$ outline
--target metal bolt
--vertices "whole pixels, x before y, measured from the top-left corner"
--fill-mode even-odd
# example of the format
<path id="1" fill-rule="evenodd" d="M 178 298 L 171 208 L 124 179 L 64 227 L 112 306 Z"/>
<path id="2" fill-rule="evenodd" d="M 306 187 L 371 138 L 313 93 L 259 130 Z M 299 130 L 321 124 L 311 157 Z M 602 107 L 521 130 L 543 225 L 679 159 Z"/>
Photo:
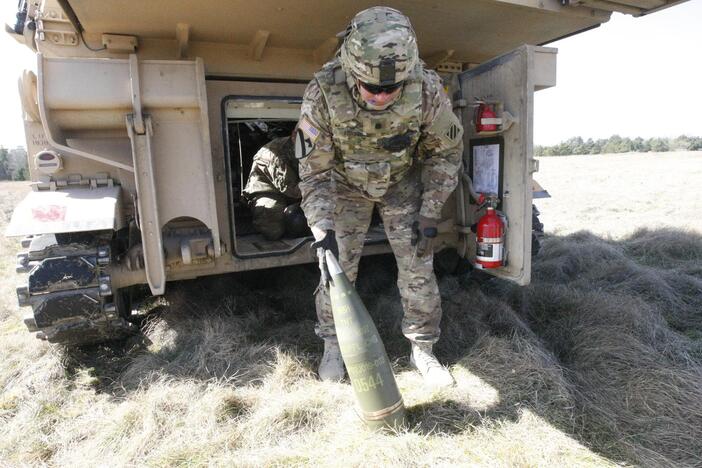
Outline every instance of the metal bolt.
<path id="1" fill-rule="evenodd" d="M 110 282 L 111 279 L 109 275 L 101 275 L 99 279 L 99 292 L 100 296 L 107 296 L 112 294 L 112 292 Z"/>
<path id="2" fill-rule="evenodd" d="M 110 260 L 110 248 L 107 246 L 100 246 L 102 247 L 98 247 L 97 253 L 98 259 L 97 257 L 97 262 L 100 266 L 104 266 L 109 264 Z"/>

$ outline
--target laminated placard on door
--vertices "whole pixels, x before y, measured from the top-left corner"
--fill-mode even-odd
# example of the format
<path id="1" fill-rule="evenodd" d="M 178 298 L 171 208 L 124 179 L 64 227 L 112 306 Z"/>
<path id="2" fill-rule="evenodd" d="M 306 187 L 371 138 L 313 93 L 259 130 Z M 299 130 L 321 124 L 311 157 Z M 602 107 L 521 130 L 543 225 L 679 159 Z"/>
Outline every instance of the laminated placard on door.
<path id="1" fill-rule="evenodd" d="M 501 180 L 503 156 L 502 139 L 498 138 L 478 139 L 471 141 L 470 150 L 471 161 L 469 170 L 475 191 L 484 194 L 493 194 L 502 197 L 502 180 Z"/>

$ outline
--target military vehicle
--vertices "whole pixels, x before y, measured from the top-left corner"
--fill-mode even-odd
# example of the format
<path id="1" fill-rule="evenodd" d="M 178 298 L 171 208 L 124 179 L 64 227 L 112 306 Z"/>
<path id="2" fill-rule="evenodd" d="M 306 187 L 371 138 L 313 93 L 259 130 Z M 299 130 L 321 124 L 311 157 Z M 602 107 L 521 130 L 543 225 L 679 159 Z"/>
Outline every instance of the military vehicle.
<path id="1" fill-rule="evenodd" d="M 317 261 L 307 236 L 268 241 L 252 229 L 251 214 L 241 195 L 255 152 L 268 141 L 271 127 L 291 130 L 298 119 L 302 93 L 315 72 L 338 51 L 339 33 L 357 12 L 374 4 L 368 1 L 312 0 L 277 1 L 95 0 L 21 0 L 15 24 L 6 26 L 8 34 L 37 53 L 37 69 L 21 75 L 20 90 L 33 191 L 16 207 L 6 235 L 23 237 L 17 267 L 28 279 L 17 290 L 20 305 L 32 307 L 24 321 L 31 332 L 50 342 L 76 345 L 118 338 L 132 332 L 130 296 L 134 286 L 147 284 L 152 295 L 163 295 L 168 281 Z M 435 250 L 453 249 L 467 261 L 476 264 L 476 236 L 472 229 L 481 211 L 471 192 L 492 193 L 507 225 L 502 265 L 485 271 L 524 285 L 530 281 L 532 222 L 532 175 L 539 167 L 532 155 L 533 92 L 556 85 L 556 50 L 543 45 L 600 26 L 616 11 L 641 16 L 680 2 L 670 0 L 391 0 L 384 2 L 411 17 L 423 61 L 442 76 L 455 111 L 465 125 L 464 177 L 444 209 Z M 389 252 L 382 225 L 375 220 L 368 234 L 364 255 Z"/>

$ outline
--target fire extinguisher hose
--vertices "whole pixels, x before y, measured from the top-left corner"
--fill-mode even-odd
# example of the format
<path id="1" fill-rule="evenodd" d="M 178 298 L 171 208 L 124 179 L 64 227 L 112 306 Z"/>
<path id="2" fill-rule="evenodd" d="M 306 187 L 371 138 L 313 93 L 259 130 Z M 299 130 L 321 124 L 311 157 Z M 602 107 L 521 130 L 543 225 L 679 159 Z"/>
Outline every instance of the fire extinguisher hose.
<path id="1" fill-rule="evenodd" d="M 475 201 L 478 202 L 480 196 L 475 190 L 473 185 L 472 180 L 468 174 L 464 172 L 463 171 L 462 176 L 463 180 L 465 181 L 468 187 L 471 198 Z"/>

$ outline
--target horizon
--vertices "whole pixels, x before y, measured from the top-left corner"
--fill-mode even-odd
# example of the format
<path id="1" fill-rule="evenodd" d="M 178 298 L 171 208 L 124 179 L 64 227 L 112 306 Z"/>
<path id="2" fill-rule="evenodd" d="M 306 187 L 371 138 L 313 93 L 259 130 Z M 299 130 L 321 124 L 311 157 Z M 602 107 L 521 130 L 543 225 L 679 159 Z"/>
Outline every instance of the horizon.
<path id="1" fill-rule="evenodd" d="M 659 139 L 672 140 L 685 137 L 688 138 L 702 138 L 702 135 L 684 134 L 673 136 L 653 136 L 649 137 L 633 136 L 634 137 L 620 135 L 615 133 L 608 136 L 602 137 L 585 137 L 581 135 L 573 135 L 557 142 L 548 144 L 534 143 L 533 147 L 546 147 L 555 146 L 566 143 L 572 140 L 579 138 L 586 142 L 591 141 L 595 142 L 602 141 L 608 141 L 615 137 L 619 137 L 623 139 L 635 140 L 640 139 L 644 141 L 655 139 Z M 7 146 L 1 143 L 0 144 L 0 148 L 8 150 L 22 149 L 26 151 L 26 144 L 22 143 L 14 146 Z"/>

